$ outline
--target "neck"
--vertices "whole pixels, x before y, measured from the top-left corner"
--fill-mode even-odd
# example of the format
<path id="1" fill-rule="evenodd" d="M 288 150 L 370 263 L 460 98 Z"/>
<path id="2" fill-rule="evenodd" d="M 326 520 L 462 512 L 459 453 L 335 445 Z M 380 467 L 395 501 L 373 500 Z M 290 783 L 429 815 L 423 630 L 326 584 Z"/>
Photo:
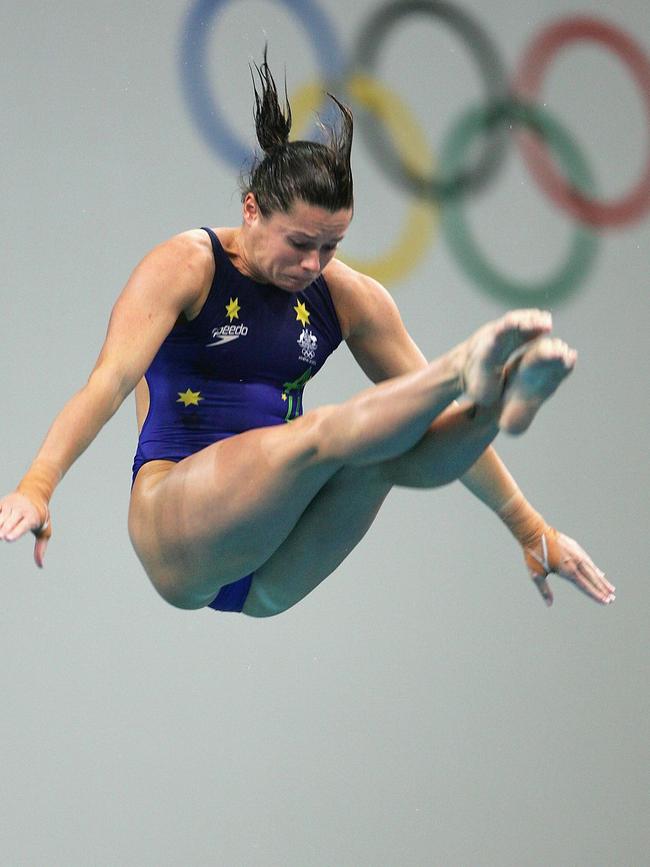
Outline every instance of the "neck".
<path id="1" fill-rule="evenodd" d="M 255 258 L 247 243 L 247 232 L 241 227 L 234 230 L 232 241 L 233 252 L 237 259 L 239 269 L 253 280 L 263 283 L 267 282 L 264 277 L 255 266 Z"/>

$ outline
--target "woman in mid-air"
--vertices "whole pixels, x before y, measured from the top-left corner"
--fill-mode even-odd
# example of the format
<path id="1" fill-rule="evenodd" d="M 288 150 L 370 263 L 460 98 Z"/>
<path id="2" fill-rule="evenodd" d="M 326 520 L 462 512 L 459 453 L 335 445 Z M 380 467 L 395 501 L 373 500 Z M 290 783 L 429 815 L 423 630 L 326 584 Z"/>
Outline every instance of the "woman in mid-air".
<path id="1" fill-rule="evenodd" d="M 499 430 L 520 434 L 575 364 L 576 353 L 551 334 L 551 315 L 539 310 L 516 310 L 489 324 L 438 359 L 428 364 L 404 327 L 392 298 L 376 281 L 336 260 L 335 253 L 353 217 L 353 189 L 351 172 L 352 114 L 340 102 L 341 126 L 325 144 L 290 140 L 291 114 L 288 101 L 283 109 L 265 57 L 255 89 L 257 137 L 264 155 L 254 166 L 244 191 L 241 227 L 189 230 L 156 247 L 137 266 L 112 310 L 106 340 L 88 382 L 60 411 L 30 469 L 14 492 L 0 499 L 0 540 L 14 541 L 31 530 L 36 536 L 34 558 L 41 567 L 51 532 L 49 502 L 56 485 L 134 388 L 140 433 L 134 467 L 128 529 L 136 552 L 157 592 L 172 605 L 190 609 L 207 606 L 262 617 L 286 611 L 330 575 L 364 536 L 393 485 L 431 489 L 458 478 L 499 516 L 521 544 L 528 570 L 548 605 L 553 601 L 546 575 L 556 572 L 601 604 L 613 601 L 614 588 L 577 543 L 551 527 L 530 505 L 490 445 Z M 303 388 L 343 339 L 374 384 L 349 400 L 302 413 Z"/>

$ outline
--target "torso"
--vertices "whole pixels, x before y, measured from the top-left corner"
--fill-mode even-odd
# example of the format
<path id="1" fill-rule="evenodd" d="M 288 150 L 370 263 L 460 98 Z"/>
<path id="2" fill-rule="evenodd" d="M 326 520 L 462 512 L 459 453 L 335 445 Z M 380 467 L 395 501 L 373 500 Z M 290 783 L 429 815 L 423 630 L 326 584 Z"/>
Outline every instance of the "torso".
<path id="1" fill-rule="evenodd" d="M 359 282 L 364 280 L 363 275 L 358 274 L 338 260 L 334 258 L 323 271 L 341 329 L 343 340 L 347 340 L 351 330 L 351 323 L 354 319 L 355 299 L 360 289 Z M 204 270 L 206 276 L 191 305 L 182 312 L 187 321 L 192 321 L 199 315 L 207 300 L 215 274 L 215 264 L 210 238 L 203 229 L 192 230 L 202 258 L 206 259 Z M 241 258 L 236 240 L 238 229 L 231 227 L 217 227 L 213 229 L 233 266 L 242 274 L 246 274 L 246 268 Z M 143 377 L 136 387 L 135 392 L 137 427 L 140 432 L 149 410 L 150 397 L 146 379 Z"/>
<path id="2" fill-rule="evenodd" d="M 319 278 L 300 294 L 257 283 L 240 270 L 234 229 L 217 229 L 214 252 L 208 232 L 198 229 L 200 250 L 213 256 L 212 274 L 163 343 L 147 374 L 135 391 L 140 438 L 135 469 L 160 459 L 179 460 L 219 439 L 256 427 L 285 422 L 302 413 L 302 393 L 304 386 L 342 339 L 337 307 L 328 282 Z"/>

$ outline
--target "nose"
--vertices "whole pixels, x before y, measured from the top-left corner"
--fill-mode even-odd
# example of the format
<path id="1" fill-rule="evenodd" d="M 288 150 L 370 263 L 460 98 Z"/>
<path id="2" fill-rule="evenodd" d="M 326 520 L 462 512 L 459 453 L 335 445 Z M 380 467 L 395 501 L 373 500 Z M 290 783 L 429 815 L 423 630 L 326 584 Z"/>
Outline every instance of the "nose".
<path id="1" fill-rule="evenodd" d="M 301 263 L 301 267 L 306 271 L 313 274 L 316 274 L 320 272 L 321 266 L 319 254 L 317 250 L 313 250 L 303 256 Z"/>

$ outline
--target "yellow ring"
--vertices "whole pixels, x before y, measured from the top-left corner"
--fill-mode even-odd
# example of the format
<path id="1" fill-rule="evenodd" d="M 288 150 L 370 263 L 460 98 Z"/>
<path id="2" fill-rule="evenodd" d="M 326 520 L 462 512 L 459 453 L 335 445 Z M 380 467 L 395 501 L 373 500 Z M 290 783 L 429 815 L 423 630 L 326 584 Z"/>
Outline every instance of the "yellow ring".
<path id="1" fill-rule="evenodd" d="M 347 80 L 346 85 L 350 95 L 386 125 L 394 144 L 405 163 L 415 174 L 429 174 L 435 162 L 427 141 L 408 108 L 393 92 L 373 78 L 355 73 Z M 407 275 L 418 263 L 433 240 L 439 224 L 439 207 L 429 200 L 416 198 L 410 208 L 406 220 L 397 240 L 385 254 L 367 260 L 341 255 L 340 259 L 356 270 L 369 275 L 385 285 L 396 282 Z M 299 128 L 306 126 L 308 117 L 322 104 L 324 87 L 318 82 L 302 86 L 290 100 L 295 125 Z"/>

